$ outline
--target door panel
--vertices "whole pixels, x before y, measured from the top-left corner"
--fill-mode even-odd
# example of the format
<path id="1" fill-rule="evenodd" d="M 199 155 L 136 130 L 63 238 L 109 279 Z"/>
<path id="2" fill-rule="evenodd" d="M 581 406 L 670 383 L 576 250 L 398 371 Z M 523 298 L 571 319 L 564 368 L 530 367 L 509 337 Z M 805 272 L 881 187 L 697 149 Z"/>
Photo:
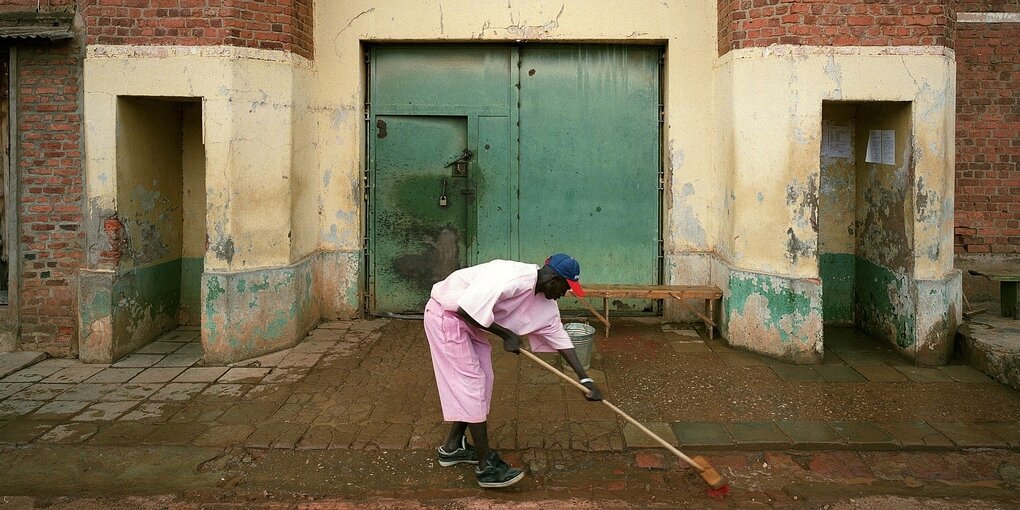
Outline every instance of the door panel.
<path id="1" fill-rule="evenodd" d="M 522 47 L 520 55 L 520 243 L 522 260 L 541 262 L 546 256 L 562 250 L 575 256 L 582 263 L 582 283 L 616 283 L 655 284 L 658 278 L 659 232 L 658 48 L 628 46 L 559 46 Z M 617 309 L 651 310 L 652 301 L 617 302 Z"/>
<path id="2" fill-rule="evenodd" d="M 420 313 L 426 302 L 432 285 L 467 263 L 467 240 L 471 235 L 467 221 L 471 197 L 460 192 L 467 187 L 466 177 L 457 177 L 447 164 L 458 158 L 468 146 L 468 130 L 466 117 L 438 116 L 389 116 L 376 116 L 374 135 L 375 169 L 373 183 L 374 194 L 371 231 L 373 309 L 379 312 Z M 445 188 L 446 206 L 440 203 Z"/>

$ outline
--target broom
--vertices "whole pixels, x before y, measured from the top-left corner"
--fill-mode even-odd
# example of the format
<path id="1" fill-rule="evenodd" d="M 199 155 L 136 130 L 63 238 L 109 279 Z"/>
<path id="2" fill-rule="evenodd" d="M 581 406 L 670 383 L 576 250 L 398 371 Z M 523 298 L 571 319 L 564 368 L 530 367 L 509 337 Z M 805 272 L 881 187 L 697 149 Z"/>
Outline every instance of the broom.
<path id="1" fill-rule="evenodd" d="M 607 400 L 601 400 L 602 403 L 660 444 L 686 463 L 698 471 L 701 477 L 709 486 L 708 495 L 715 497 L 721 497 L 729 494 L 729 486 L 712 466 L 704 456 L 689 457 L 656 434 L 631 417 Z M 576 387 L 588 395 L 588 389 L 583 385 L 550 365 L 522 347 L 519 352 Z"/>

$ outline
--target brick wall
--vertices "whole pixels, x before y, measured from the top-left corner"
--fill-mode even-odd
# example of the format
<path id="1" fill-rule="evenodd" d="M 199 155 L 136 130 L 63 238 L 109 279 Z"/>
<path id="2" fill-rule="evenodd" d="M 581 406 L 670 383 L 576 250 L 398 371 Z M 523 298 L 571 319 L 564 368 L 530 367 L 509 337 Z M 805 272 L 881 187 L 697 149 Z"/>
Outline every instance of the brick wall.
<path id="1" fill-rule="evenodd" d="M 722 55 L 733 49 L 768 46 L 774 44 L 833 46 L 856 46 L 942 45 L 952 47 L 952 19 L 944 0 L 869 1 L 857 0 L 811 1 L 769 0 L 719 0 L 717 4 L 718 14 L 718 54 Z"/>
<path id="2" fill-rule="evenodd" d="M 86 26 L 88 44 L 133 45 L 229 45 L 274 50 L 290 51 L 309 59 L 313 58 L 312 25 L 312 0 L 82 0 L 82 9 Z"/>
<path id="3" fill-rule="evenodd" d="M 20 292 L 12 301 L 19 305 L 21 332 L 20 349 L 45 351 L 57 356 L 74 356 L 77 350 L 77 271 L 83 259 L 84 236 L 81 227 L 83 215 L 83 183 L 80 93 L 82 61 L 80 39 L 56 42 L 18 41 L 16 87 L 12 92 L 17 99 L 16 121 L 17 131 L 14 143 L 18 158 L 14 163 L 19 174 L 18 214 L 20 223 L 19 252 L 12 252 L 11 257 L 19 256 L 20 273 L 17 277 Z M 0 8 L 0 12 L 35 11 L 38 1 L 8 0 Z M 75 0 L 51 0 L 42 4 L 42 11 L 73 10 Z"/>
<path id="4" fill-rule="evenodd" d="M 1020 140 L 1020 23 L 958 23 L 956 39 L 957 75 L 956 186 L 955 249 L 957 256 L 975 254 L 1020 254 Z M 962 2 L 957 5 L 958 12 L 1020 12 L 1020 5 L 1016 2 Z"/>

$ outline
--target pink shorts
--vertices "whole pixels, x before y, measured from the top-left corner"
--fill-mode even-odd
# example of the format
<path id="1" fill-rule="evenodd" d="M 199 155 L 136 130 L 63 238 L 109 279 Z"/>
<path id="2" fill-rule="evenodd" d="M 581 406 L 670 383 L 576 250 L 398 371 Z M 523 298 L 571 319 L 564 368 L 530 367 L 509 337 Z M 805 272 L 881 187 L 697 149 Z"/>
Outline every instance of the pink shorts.
<path id="1" fill-rule="evenodd" d="M 430 349 L 444 420 L 477 423 L 486 421 L 489 410 L 493 385 L 491 346 L 484 331 L 468 324 L 454 312 L 446 311 L 431 298 L 425 308 L 424 326 Z"/>

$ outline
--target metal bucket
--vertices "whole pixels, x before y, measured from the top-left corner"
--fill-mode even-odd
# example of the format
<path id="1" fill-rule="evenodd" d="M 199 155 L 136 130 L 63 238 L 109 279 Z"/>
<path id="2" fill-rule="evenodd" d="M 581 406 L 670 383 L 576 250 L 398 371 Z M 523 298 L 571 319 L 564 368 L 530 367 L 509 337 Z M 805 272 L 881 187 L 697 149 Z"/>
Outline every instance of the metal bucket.
<path id="1" fill-rule="evenodd" d="M 590 369 L 592 355 L 594 350 L 594 342 L 595 328 L 587 324 L 581 323 L 568 323 L 563 326 L 570 338 L 578 358 L 581 364 L 585 370 Z"/>

